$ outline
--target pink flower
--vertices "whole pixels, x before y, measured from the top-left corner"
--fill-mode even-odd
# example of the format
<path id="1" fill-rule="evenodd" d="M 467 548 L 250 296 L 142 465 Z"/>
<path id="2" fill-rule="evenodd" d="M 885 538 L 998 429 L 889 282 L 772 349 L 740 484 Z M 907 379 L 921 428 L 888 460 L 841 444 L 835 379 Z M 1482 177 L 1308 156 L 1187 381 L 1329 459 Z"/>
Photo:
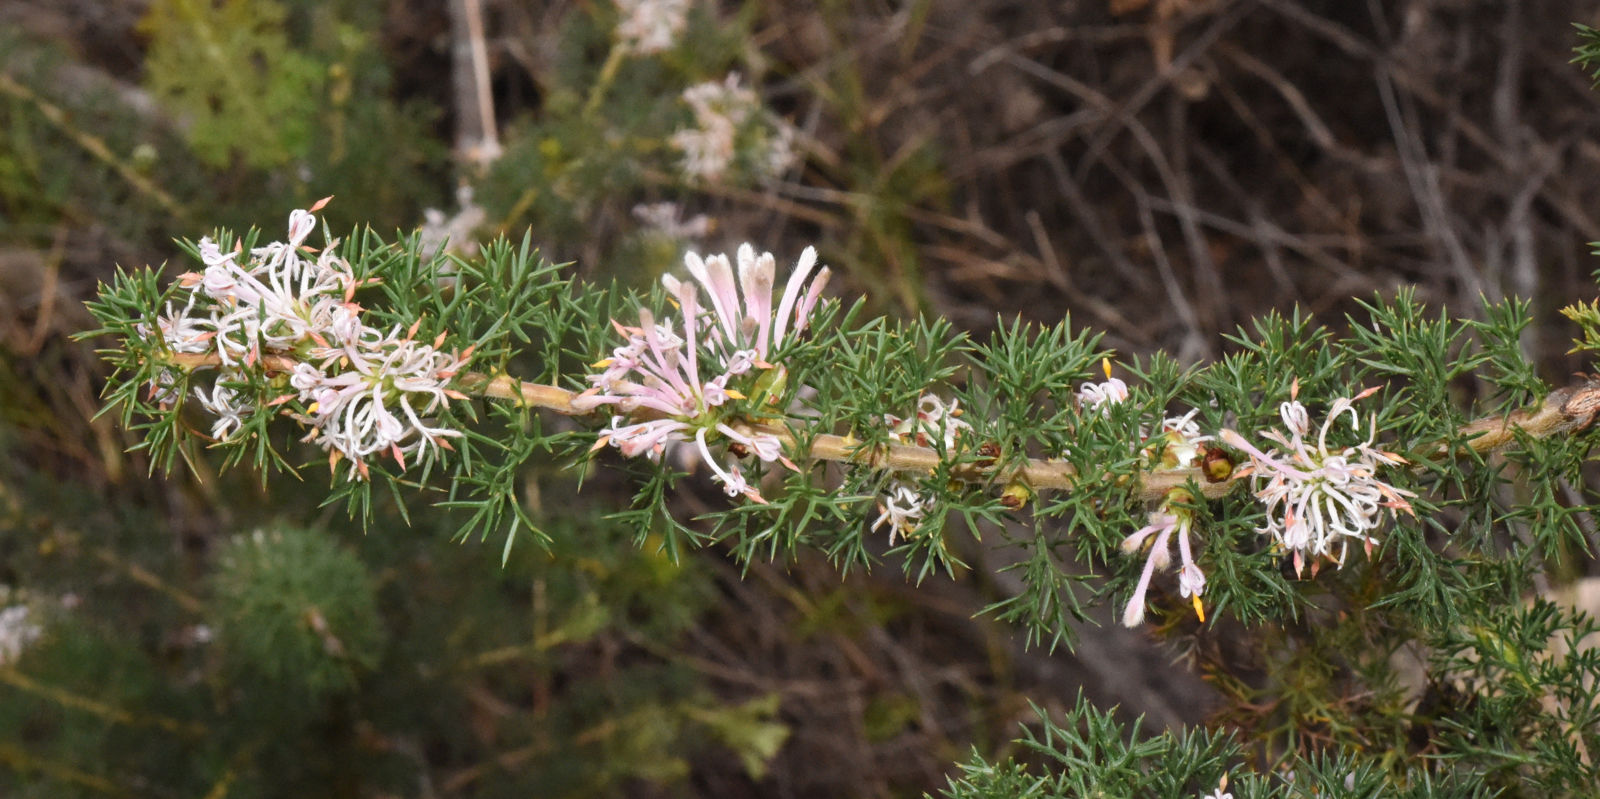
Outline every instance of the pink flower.
<path id="1" fill-rule="evenodd" d="M 744 479 L 737 459 L 751 453 L 764 462 L 778 461 L 796 468 L 781 452 L 781 443 L 775 435 L 746 433 L 731 424 L 744 410 L 737 401 L 748 399 L 742 388 L 752 388 L 762 373 L 783 368 L 768 362 L 786 340 L 805 328 L 830 274 L 825 267 L 812 276 L 817 256 L 813 248 L 806 248 L 774 310 L 775 259 L 769 252 L 758 256 L 748 243 L 738 249 L 738 274 L 725 254 L 703 258 L 692 252 L 684 258 L 692 282 L 665 275 L 661 281 L 680 309 L 677 326 L 660 325 L 647 309 L 641 309 L 639 326 L 612 325 L 629 340 L 596 365 L 605 371 L 587 377 L 592 387 L 575 398 L 572 405 L 583 411 L 610 404 L 619 412 L 601 433 L 597 448 L 611 443 L 629 457 L 644 454 L 657 459 L 669 443 L 695 441 L 699 455 L 731 496 L 743 495 L 757 502 L 765 501 Z M 710 446 L 719 438 L 743 449 L 722 465 Z"/>
<path id="2" fill-rule="evenodd" d="M 1221 441 L 1248 454 L 1257 498 L 1267 507 L 1267 524 L 1260 529 L 1293 555 L 1297 573 L 1302 572 L 1308 555 L 1328 558 L 1342 565 L 1350 541 L 1358 541 L 1369 550 L 1378 540 L 1369 533 L 1379 525 L 1384 513 L 1413 512 L 1406 498 L 1416 494 L 1393 486 L 1377 477 L 1382 467 L 1406 464 L 1401 456 L 1375 448 L 1376 416 L 1371 417 L 1367 439 L 1352 446 L 1330 448 L 1328 438 L 1335 421 L 1348 412 L 1353 430 L 1359 431 L 1359 416 L 1352 405 L 1378 390 L 1372 387 L 1353 398 L 1336 399 L 1312 443 L 1307 441 L 1311 424 L 1307 409 L 1295 399 L 1299 385 L 1295 382 L 1290 401 L 1280 404 L 1280 415 L 1289 435 L 1272 429 L 1259 435 L 1279 445 L 1266 453 L 1232 430 L 1221 431 Z"/>
<path id="3" fill-rule="evenodd" d="M 1138 626 L 1144 619 L 1145 596 L 1156 570 L 1166 568 L 1171 559 L 1170 540 L 1176 532 L 1181 565 L 1178 573 L 1180 595 L 1192 599 L 1196 614 L 1202 622 L 1205 618 L 1201 598 L 1206 586 L 1206 576 L 1194 561 L 1189 540 L 1193 522 L 1191 511 L 1179 505 L 1178 501 L 1189 501 L 1189 493 L 1180 489 L 1169 493 L 1158 511 L 1150 514 L 1147 525 L 1127 537 L 1121 544 L 1123 551 L 1129 554 L 1137 553 L 1148 544 L 1149 551 L 1139 582 L 1123 613 L 1122 623 L 1129 628 Z"/>
<path id="4" fill-rule="evenodd" d="M 931 441 L 939 441 L 947 451 L 955 449 L 960 436 L 971 429 L 970 423 L 960 420 L 959 401 L 952 399 L 948 404 L 932 393 L 919 397 L 917 413 L 904 419 L 886 413 L 884 420 L 893 441 L 921 446 L 932 446 Z M 889 542 L 892 546 L 897 534 L 913 535 L 935 503 L 935 498 L 921 495 L 914 482 L 897 474 L 891 477 L 886 490 L 879 503 L 880 514 L 871 527 L 874 532 L 887 523 L 890 527 Z"/>
<path id="5" fill-rule="evenodd" d="M 223 380 L 242 380 L 270 356 L 288 360 L 291 392 L 264 405 L 271 408 L 298 397 L 311 415 L 294 417 L 313 428 L 307 437 L 330 452 L 330 460 L 351 459 L 351 478 L 365 478 L 367 456 L 389 454 L 403 469 L 409 456 L 436 454 L 461 432 L 437 426 L 430 418 L 461 393 L 449 386 L 470 357 L 470 350 L 459 355 L 442 352 L 443 335 L 431 345 L 411 340 L 416 325 L 403 334 L 398 326 L 387 335 L 367 325 L 353 297 L 360 284 L 331 244 L 319 252 L 304 245 L 323 203 L 290 213 L 287 240 L 228 254 L 207 237 L 197 246 L 205 272 L 181 275 L 179 284 L 190 292 L 185 307 L 156 320 L 162 335 L 175 352 L 216 355 Z M 219 384 L 208 395 L 198 388 L 194 392 L 203 406 L 217 416 L 211 435 L 221 441 L 243 426 L 245 416 L 261 410 Z M 158 373 L 153 388 L 161 402 L 176 400 L 171 374 Z"/>
<path id="6" fill-rule="evenodd" d="M 462 436 L 460 431 L 435 425 L 426 419 L 446 407 L 451 399 L 465 398 L 449 384 L 466 362 L 469 354 L 453 355 L 403 336 L 397 327 L 391 334 L 330 352 L 324 368 L 340 365 L 348 368 L 330 375 L 308 363 L 297 363 L 289 382 L 312 413 L 313 430 L 307 437 L 329 451 L 331 456 L 351 459 L 351 477 L 367 475 L 365 459 L 374 454 L 388 454 L 404 469 L 408 456 L 423 452 L 431 457 L 450 445 L 444 439 Z"/>

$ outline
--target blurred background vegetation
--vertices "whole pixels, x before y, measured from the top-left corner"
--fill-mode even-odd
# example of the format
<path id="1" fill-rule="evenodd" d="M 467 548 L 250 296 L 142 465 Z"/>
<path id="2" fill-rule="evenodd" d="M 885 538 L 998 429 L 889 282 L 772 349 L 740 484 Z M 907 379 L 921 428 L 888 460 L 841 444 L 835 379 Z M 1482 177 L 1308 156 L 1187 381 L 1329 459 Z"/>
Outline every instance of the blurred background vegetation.
<path id="1" fill-rule="evenodd" d="M 1413 283 L 1426 302 L 1463 310 L 1511 294 L 1532 298 L 1537 322 L 1523 342 L 1557 384 L 1582 364 L 1564 353 L 1571 333 L 1553 310 L 1594 293 L 1584 242 L 1600 237 L 1600 116 L 1588 74 L 1569 64 L 1574 22 L 1600 25 L 1600 3 L 1527 0 L 1133 0 L 694 3 L 677 45 L 657 54 L 618 54 L 612 3 L 485 0 L 0 0 L 0 586 L 0 606 L 26 607 L 36 636 L 0 665 L 0 794 L 8 796 L 896 796 L 935 790 L 967 751 L 1004 754 L 1032 700 L 1059 708 L 1084 695 L 1154 729 L 1204 721 L 1216 706 L 1211 689 L 1137 631 L 1097 629 L 1078 653 L 1025 651 L 1016 632 L 972 614 L 1013 589 L 976 541 L 964 556 L 974 571 L 910 586 L 894 567 L 842 577 L 820 558 L 742 568 L 715 550 L 675 563 L 633 546 L 601 517 L 628 494 L 605 474 L 586 482 L 579 502 L 537 500 L 571 485 L 557 467 L 524 478 L 553 546 L 518 546 L 502 570 L 499 547 L 449 543 L 449 521 L 423 514 L 361 530 L 301 488 L 211 467 L 154 477 L 126 434 L 94 414 L 103 373 L 92 346 L 66 338 L 88 324 L 81 304 L 114 267 L 182 261 L 172 240 L 256 225 L 277 236 L 289 210 L 331 194 L 330 227 L 450 236 L 453 248 L 528 230 L 545 255 L 586 278 L 646 286 L 691 248 L 723 252 L 747 240 L 787 258 L 816 243 L 845 297 L 865 293 L 879 312 L 940 315 L 980 333 L 1011 317 L 1054 323 L 1070 312 L 1124 353 L 1167 349 L 1186 363 L 1219 355 L 1222 333 L 1267 309 L 1299 305 L 1334 323 L 1355 298 Z M 739 122 L 735 163 L 716 176 L 686 174 L 673 136 L 697 122 L 683 90 L 734 75 L 757 103 Z M 714 493 L 680 498 L 684 518 L 723 499 Z"/>

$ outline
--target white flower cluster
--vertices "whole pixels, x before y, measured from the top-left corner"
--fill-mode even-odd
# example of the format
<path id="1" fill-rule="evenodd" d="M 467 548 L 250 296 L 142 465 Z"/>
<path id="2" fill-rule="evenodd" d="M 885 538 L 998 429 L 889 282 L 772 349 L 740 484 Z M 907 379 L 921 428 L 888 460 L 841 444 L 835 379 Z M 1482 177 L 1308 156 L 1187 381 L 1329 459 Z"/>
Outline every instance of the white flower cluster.
<path id="1" fill-rule="evenodd" d="M 1195 561 L 1189 539 L 1193 524 L 1193 511 L 1183 506 L 1194 499 L 1185 489 L 1174 489 L 1164 497 L 1158 510 L 1150 514 L 1147 525 L 1124 539 L 1121 546 L 1125 553 L 1136 554 L 1148 544 L 1149 549 L 1141 578 L 1123 614 L 1122 621 L 1128 627 L 1137 626 L 1144 619 L 1144 598 L 1155 570 L 1166 568 L 1171 559 L 1170 540 L 1176 532 L 1180 559 L 1178 574 L 1180 596 L 1191 599 L 1198 619 L 1204 621 L 1204 610 L 1201 598 L 1206 586 L 1206 577 Z M 1164 419 L 1158 435 L 1146 439 L 1143 451 L 1152 469 L 1180 469 L 1194 467 L 1200 459 L 1205 445 L 1213 437 L 1202 434 L 1193 419 L 1199 411 L 1191 410 L 1186 415 Z"/>
<path id="2" fill-rule="evenodd" d="M 42 628 L 29 621 L 30 610 L 26 605 L 19 604 L 7 607 L 0 611 L 0 666 L 7 666 L 16 661 L 26 649 L 42 635 Z"/>
<path id="3" fill-rule="evenodd" d="M 713 224 L 710 218 L 703 214 L 697 214 L 685 220 L 682 206 L 672 202 L 659 202 L 648 204 L 638 204 L 632 210 L 633 216 L 652 233 L 670 239 L 680 241 L 691 241 L 703 238 L 711 232 Z"/>
<path id="4" fill-rule="evenodd" d="M 738 154 L 741 133 L 755 128 L 753 145 L 762 150 L 753 160 L 759 178 L 775 177 L 792 168 L 796 159 L 794 144 L 797 133 L 793 126 L 765 110 L 754 91 L 741 86 L 739 73 L 730 73 L 723 82 L 710 81 L 689 87 L 681 95 L 694 113 L 695 127 L 678 130 L 672 137 L 672 144 L 684 153 L 683 173 L 690 181 L 714 183 L 722 179 L 731 168 Z"/>
<path id="5" fill-rule="evenodd" d="M 627 52 L 637 55 L 647 55 L 661 52 L 671 49 L 686 26 L 690 0 L 616 0 L 617 7 L 623 16 L 616 29 L 617 38 Z"/>
<path id="6" fill-rule="evenodd" d="M 424 222 L 420 231 L 420 253 L 425 258 L 431 258 L 441 250 L 471 256 L 479 251 L 479 243 L 474 236 L 487 220 L 487 210 L 474 201 L 474 193 L 471 186 L 464 185 L 459 187 L 456 194 L 459 210 L 453 215 L 447 216 L 443 210 L 431 208 L 424 209 Z"/>
<path id="7" fill-rule="evenodd" d="M 1376 386 L 1352 398 L 1335 399 L 1314 441 L 1306 440 L 1312 428 L 1307 409 L 1297 400 L 1298 382 L 1291 391 L 1291 401 L 1280 404 L 1280 415 L 1289 435 L 1273 430 L 1260 434 L 1279 445 L 1266 453 L 1232 430 L 1222 431 L 1220 440 L 1248 454 L 1257 498 L 1266 506 L 1268 521 L 1259 531 L 1271 535 L 1275 542 L 1293 555 L 1297 573 L 1302 572 L 1308 558 L 1327 558 L 1342 565 L 1350 541 L 1357 541 L 1369 550 L 1378 540 L 1369 533 L 1379 525 L 1386 509 L 1391 516 L 1397 511 L 1413 513 L 1407 498 L 1416 495 L 1382 481 L 1377 474 L 1383 467 L 1403 465 L 1407 462 L 1398 455 L 1375 448 L 1376 416 L 1371 419 L 1367 439 L 1352 446 L 1330 448 L 1327 437 L 1336 420 L 1348 412 L 1353 430 L 1360 432 L 1360 420 L 1353 403 L 1376 392 Z"/>
<path id="8" fill-rule="evenodd" d="M 927 447 L 935 439 L 942 441 L 945 451 L 954 450 L 960 436 L 972 426 L 960 418 L 959 401 L 953 399 L 947 404 L 931 393 L 919 398 L 917 413 L 904 419 L 886 413 L 883 420 L 890 429 L 890 436 L 895 442 Z M 880 514 L 871 527 L 874 532 L 885 524 L 889 524 L 889 543 L 893 546 L 897 534 L 912 535 L 935 504 L 935 498 L 921 495 L 916 484 L 897 473 L 892 476 L 879 504 Z"/>
<path id="9" fill-rule="evenodd" d="M 779 461 L 793 468 L 775 434 L 741 431 L 726 408 L 728 401 L 750 399 L 741 389 L 780 383 L 784 368 L 768 361 L 783 343 L 805 328 L 831 272 L 824 266 L 806 286 L 817 261 L 814 248 L 805 249 L 774 310 L 775 257 L 769 252 L 758 256 L 749 244 L 739 247 L 737 279 L 731 261 L 721 253 L 704 259 L 692 252 L 684 260 L 694 282 L 681 281 L 669 274 L 662 281 L 677 303 L 681 317 L 677 328 L 657 322 L 649 310 L 641 308 L 638 327 L 612 323 L 629 341 L 596 365 L 605 371 L 588 377 L 593 386 L 573 400 L 573 407 L 586 410 L 610 404 L 620 412 L 602 432 L 596 448 L 611 444 L 627 456 L 660 457 L 668 444 L 693 439 L 701 457 L 730 496 L 743 495 L 755 502 L 765 501 L 744 477 L 738 461 L 752 453 L 765 462 Z M 726 467 L 719 465 L 709 446 L 710 436 L 726 439 Z M 705 289 L 710 305 L 702 306 L 699 288 Z"/>
<path id="10" fill-rule="evenodd" d="M 263 403 L 274 408 L 297 398 L 311 415 L 297 418 L 313 427 L 308 437 L 329 452 L 330 464 L 349 458 L 351 479 L 368 476 L 367 456 L 389 454 L 404 469 L 407 458 L 421 452 L 434 456 L 461 432 L 429 424 L 425 419 L 464 395 L 449 387 L 451 379 L 465 366 L 471 350 L 456 356 L 439 350 L 443 337 L 429 345 L 412 340 L 417 326 L 403 333 L 399 326 L 386 332 L 367 326 L 353 295 L 361 284 L 330 244 L 312 259 L 304 241 L 314 228 L 319 203 L 310 210 L 296 210 L 290 215 L 288 241 L 226 254 L 208 237 L 198 243 L 205 271 L 180 275 L 180 285 L 190 291 L 183 307 L 155 320 L 171 352 L 213 356 L 220 373 L 209 394 L 198 386 L 194 392 L 201 405 L 217 417 L 210 435 L 221 442 L 239 430 L 258 405 L 235 389 L 253 372 L 287 372 L 292 392 Z M 152 394 L 163 406 L 177 403 L 175 374 L 165 369 L 152 380 Z"/>
<path id="11" fill-rule="evenodd" d="M 1353 403 L 1374 393 L 1376 388 L 1334 402 L 1315 439 L 1310 441 L 1311 423 L 1307 410 L 1297 399 L 1298 381 L 1291 390 L 1291 401 L 1282 403 L 1279 410 L 1288 434 L 1273 429 L 1260 435 L 1278 445 L 1269 452 L 1257 447 L 1233 430 L 1222 430 L 1217 439 L 1245 453 L 1252 462 L 1235 476 L 1251 475 L 1257 499 L 1267 507 L 1267 524 L 1258 531 L 1268 534 L 1284 550 L 1292 554 L 1297 573 L 1303 573 L 1307 561 L 1323 558 L 1342 564 L 1351 540 L 1369 549 L 1378 542 L 1370 533 L 1382 520 L 1384 513 L 1413 512 L 1406 498 L 1416 494 L 1393 486 L 1377 477 L 1382 468 L 1406 464 L 1401 456 L 1375 448 L 1376 416 L 1371 417 L 1367 439 L 1352 446 L 1331 448 L 1327 440 L 1336 420 L 1348 412 L 1353 430 L 1360 431 L 1360 420 Z M 1131 555 L 1149 546 L 1145 567 L 1132 598 L 1123 613 L 1123 623 L 1132 628 L 1142 621 L 1144 598 L 1154 572 L 1167 566 L 1171 558 L 1169 543 L 1176 533 L 1181 564 L 1178 571 L 1180 594 L 1192 599 L 1198 617 L 1205 620 L 1201 600 L 1207 578 L 1194 561 L 1188 536 L 1193 527 L 1192 511 L 1183 506 L 1194 499 L 1185 489 L 1173 489 L 1149 517 L 1148 524 L 1123 540 L 1122 549 Z M 1203 460 L 1210 436 L 1201 435 L 1192 412 L 1165 420 L 1157 437 L 1147 438 L 1143 452 L 1152 469 L 1190 468 Z M 1085 384 L 1078 393 L 1081 408 L 1101 412 L 1127 398 L 1127 385 L 1108 376 L 1106 384 Z"/>
<path id="12" fill-rule="evenodd" d="M 1156 510 L 1150 513 L 1146 525 L 1128 536 L 1121 543 L 1122 550 L 1131 556 L 1147 549 L 1146 560 L 1139 582 L 1122 615 L 1123 625 L 1133 628 L 1143 622 L 1145 597 L 1155 572 L 1167 568 L 1171 562 L 1171 541 L 1176 536 L 1180 562 L 1178 577 L 1180 595 L 1191 600 L 1198 618 L 1204 622 L 1203 596 L 1207 577 L 1196 563 L 1190 541 L 1194 522 L 1193 511 L 1185 505 L 1195 500 L 1188 491 L 1180 488 L 1168 492 Z M 1214 437 L 1202 434 L 1194 419 L 1199 410 L 1191 410 L 1183 415 L 1164 419 L 1157 433 L 1151 437 L 1141 426 L 1142 453 L 1151 469 L 1184 469 L 1196 466 L 1204 454 L 1205 444 Z M 1107 380 L 1103 383 L 1084 383 L 1078 393 L 1080 409 L 1106 414 L 1111 407 L 1127 400 L 1130 392 L 1125 382 L 1110 376 L 1110 364 L 1108 360 L 1105 365 Z"/>

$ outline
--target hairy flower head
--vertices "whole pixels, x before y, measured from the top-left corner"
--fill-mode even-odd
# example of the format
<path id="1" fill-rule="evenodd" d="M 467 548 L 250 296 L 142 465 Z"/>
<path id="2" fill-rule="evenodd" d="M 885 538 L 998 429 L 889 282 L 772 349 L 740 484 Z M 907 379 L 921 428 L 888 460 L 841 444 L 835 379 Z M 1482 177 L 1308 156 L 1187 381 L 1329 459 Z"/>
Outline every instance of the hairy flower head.
<path id="1" fill-rule="evenodd" d="M 246 418 L 259 412 L 284 413 L 313 428 L 306 437 L 328 451 L 331 463 L 348 457 L 353 480 L 368 476 L 367 457 L 388 454 L 402 467 L 420 451 L 429 457 L 450 446 L 445 439 L 462 435 L 431 419 L 453 399 L 465 398 L 450 382 L 466 365 L 471 349 L 456 355 L 442 351 L 443 335 L 430 344 L 412 340 L 419 322 L 403 333 L 398 326 L 386 333 L 369 325 L 353 294 L 364 284 L 331 244 L 320 251 L 305 245 L 324 202 L 290 213 L 287 238 L 244 252 L 240 247 L 227 252 L 208 236 L 197 244 L 204 271 L 181 274 L 178 286 L 188 292 L 181 309 L 170 303 L 154 325 L 170 353 L 208 356 L 219 373 L 209 393 L 195 386 L 194 396 L 215 418 L 210 437 L 224 442 L 244 428 Z M 249 396 L 237 387 L 287 372 L 291 393 L 274 397 Z M 164 406 L 179 402 L 174 373 L 168 368 L 153 375 L 151 392 Z M 308 414 L 290 413 L 285 403 L 298 399 Z"/>
<path id="2" fill-rule="evenodd" d="M 1348 413 L 1352 430 L 1360 432 L 1360 419 L 1353 404 L 1377 391 L 1375 386 L 1351 398 L 1336 399 L 1313 439 L 1309 413 L 1297 398 L 1298 382 L 1291 391 L 1291 401 L 1280 404 L 1280 415 L 1287 433 L 1273 429 L 1259 434 L 1276 445 L 1265 452 L 1233 430 L 1222 430 L 1221 441 L 1247 454 L 1256 496 L 1267 508 L 1267 524 L 1260 529 L 1293 555 L 1297 573 L 1303 571 L 1307 556 L 1333 559 L 1342 565 L 1349 542 L 1356 541 L 1370 549 L 1378 540 L 1371 534 L 1386 513 L 1413 512 L 1406 498 L 1416 495 L 1379 479 L 1382 468 L 1406 464 L 1401 456 L 1375 448 L 1376 416 L 1371 417 L 1366 440 L 1350 446 L 1330 446 L 1329 435 L 1338 419 Z"/>
<path id="3" fill-rule="evenodd" d="M 805 329 L 830 274 L 826 267 L 816 271 L 816 250 L 806 247 L 774 308 L 775 258 L 771 253 L 759 254 L 747 243 L 739 248 L 737 274 L 727 255 L 686 254 L 685 265 L 692 281 L 666 274 L 662 281 L 680 311 L 677 325 L 659 324 L 649 309 L 641 309 L 639 326 L 613 325 L 628 341 L 595 365 L 605 370 L 587 377 L 593 387 L 574 400 L 574 407 L 589 409 L 611 404 L 618 412 L 595 446 L 614 445 L 625 455 L 659 458 L 670 443 L 691 441 L 730 496 L 742 494 L 755 501 L 765 501 L 743 478 L 738 459 L 751 454 L 766 462 L 786 461 L 777 436 L 734 425 L 745 401 L 760 401 L 759 387 L 779 382 L 784 368 L 769 361 L 786 341 Z M 717 440 L 728 442 L 726 467 L 720 465 L 709 444 Z"/>

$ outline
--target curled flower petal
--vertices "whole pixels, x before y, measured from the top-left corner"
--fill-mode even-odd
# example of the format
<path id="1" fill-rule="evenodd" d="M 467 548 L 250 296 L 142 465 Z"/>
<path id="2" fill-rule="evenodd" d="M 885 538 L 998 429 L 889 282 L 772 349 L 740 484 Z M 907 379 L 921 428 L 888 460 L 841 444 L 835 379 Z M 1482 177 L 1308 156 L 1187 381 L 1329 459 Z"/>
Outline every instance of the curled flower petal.
<path id="1" fill-rule="evenodd" d="M 1330 446 L 1328 437 L 1337 420 L 1348 413 L 1354 430 L 1360 431 L 1360 419 L 1353 402 L 1374 393 L 1370 388 L 1354 397 L 1334 400 L 1312 443 L 1310 414 L 1297 399 L 1281 404 L 1280 415 L 1288 432 L 1264 431 L 1260 436 L 1277 444 L 1270 452 L 1262 450 L 1233 430 L 1223 430 L 1219 439 L 1248 455 L 1256 496 L 1267 509 L 1267 524 L 1260 529 L 1293 556 L 1297 573 L 1311 560 L 1322 558 L 1342 563 L 1351 540 L 1370 548 L 1377 540 L 1371 533 L 1382 522 L 1383 510 L 1411 512 L 1406 498 L 1416 495 L 1379 479 L 1381 466 L 1402 464 L 1405 460 L 1374 447 L 1377 418 L 1373 415 L 1366 440 L 1348 447 Z"/>

